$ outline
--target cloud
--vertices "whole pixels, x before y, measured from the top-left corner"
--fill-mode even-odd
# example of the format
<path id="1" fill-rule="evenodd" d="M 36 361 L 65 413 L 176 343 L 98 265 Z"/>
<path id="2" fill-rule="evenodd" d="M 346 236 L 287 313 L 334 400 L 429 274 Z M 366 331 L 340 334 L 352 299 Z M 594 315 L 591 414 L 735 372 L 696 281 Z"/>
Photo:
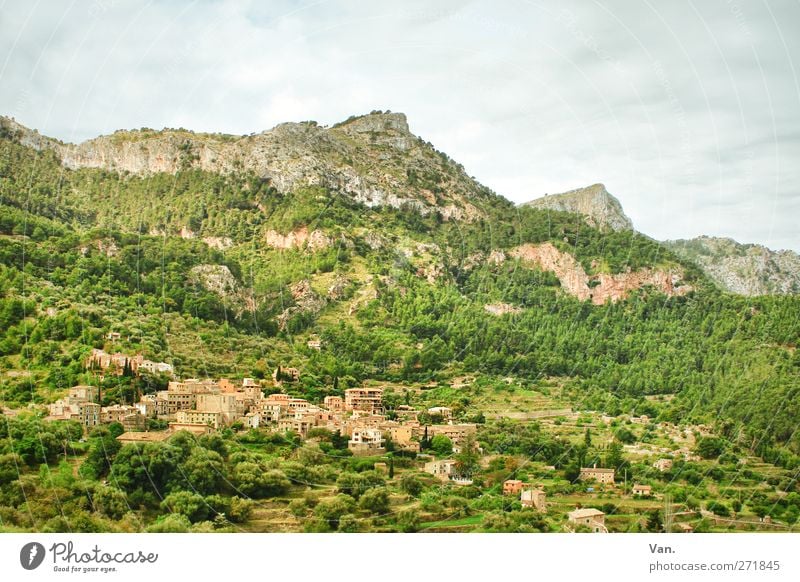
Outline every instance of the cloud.
<path id="1" fill-rule="evenodd" d="M 797 223 L 800 180 L 796 162 L 800 147 L 800 89 L 795 62 L 800 44 L 789 25 L 800 18 L 800 4 L 756 5 L 735 0 L 698 3 L 571 2 L 547 5 L 530 2 L 406 2 L 334 1 L 139 3 L 128 0 L 97 0 L 88 6 L 47 1 L 7 5 L 0 21 L 0 109 L 28 125 L 65 140 L 76 141 L 121 128 L 174 126 L 242 134 L 266 129 L 284 121 L 314 119 L 326 125 L 375 108 L 407 112 L 412 130 L 465 165 L 467 171 L 502 195 L 518 202 L 600 181 L 619 198 L 639 229 L 659 239 L 714 234 L 800 251 Z"/>

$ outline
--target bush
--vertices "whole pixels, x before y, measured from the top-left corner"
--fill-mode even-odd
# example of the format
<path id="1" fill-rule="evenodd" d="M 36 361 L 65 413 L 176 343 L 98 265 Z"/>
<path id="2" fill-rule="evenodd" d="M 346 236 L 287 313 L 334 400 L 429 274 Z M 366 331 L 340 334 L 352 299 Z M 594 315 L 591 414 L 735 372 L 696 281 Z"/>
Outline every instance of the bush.
<path id="1" fill-rule="evenodd" d="M 373 488 L 365 492 L 361 497 L 359 501 L 359 508 L 372 513 L 382 515 L 388 513 L 390 505 L 388 491 L 384 488 Z"/>
<path id="2" fill-rule="evenodd" d="M 191 523 L 185 515 L 172 513 L 161 518 L 146 529 L 147 532 L 152 533 L 185 533 L 191 531 Z"/>

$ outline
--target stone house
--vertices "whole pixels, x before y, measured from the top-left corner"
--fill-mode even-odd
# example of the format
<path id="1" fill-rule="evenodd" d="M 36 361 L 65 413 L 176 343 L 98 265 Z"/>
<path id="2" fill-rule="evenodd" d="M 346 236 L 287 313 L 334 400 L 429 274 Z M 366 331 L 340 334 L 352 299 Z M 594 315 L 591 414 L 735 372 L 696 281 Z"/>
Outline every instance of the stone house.
<path id="1" fill-rule="evenodd" d="M 608 531 L 604 523 L 605 515 L 602 511 L 592 508 L 580 508 L 568 513 L 568 521 L 573 524 L 578 525 L 583 525 L 590 528 L 593 533 L 607 533 Z"/>
<path id="2" fill-rule="evenodd" d="M 544 513 L 547 512 L 546 501 L 546 495 L 544 491 L 540 489 L 523 489 L 520 493 L 520 499 L 523 507 L 535 508 L 537 510 Z"/>
<path id="3" fill-rule="evenodd" d="M 579 478 L 582 481 L 593 480 L 605 484 L 614 484 L 615 473 L 614 469 L 602 468 L 598 468 L 595 466 L 590 468 L 581 468 Z"/>

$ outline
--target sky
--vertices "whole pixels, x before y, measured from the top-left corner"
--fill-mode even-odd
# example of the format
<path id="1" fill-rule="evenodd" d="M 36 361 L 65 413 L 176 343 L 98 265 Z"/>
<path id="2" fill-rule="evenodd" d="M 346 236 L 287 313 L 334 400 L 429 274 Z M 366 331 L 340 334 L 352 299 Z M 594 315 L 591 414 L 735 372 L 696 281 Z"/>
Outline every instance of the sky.
<path id="1" fill-rule="evenodd" d="M 600 182 L 619 199 L 638 230 L 657 239 L 688 238 L 704 234 L 800 252 L 800 3 L 794 0 L 614 1 L 486 1 L 416 0 L 157 2 L 123 0 L 6 2 L 0 3 L 0 112 L 44 133 L 73 143 L 118 129 L 173 127 L 248 135 L 287 121 L 315 120 L 327 125 L 376 109 L 405 112 L 412 131 L 463 164 L 469 174 L 516 203 Z"/>

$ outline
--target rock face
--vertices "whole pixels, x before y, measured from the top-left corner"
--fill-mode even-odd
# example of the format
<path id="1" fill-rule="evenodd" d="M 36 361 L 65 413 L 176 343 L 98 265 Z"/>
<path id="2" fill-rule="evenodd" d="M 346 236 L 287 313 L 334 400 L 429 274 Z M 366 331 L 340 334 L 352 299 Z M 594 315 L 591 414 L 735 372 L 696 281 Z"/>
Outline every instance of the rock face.
<path id="1" fill-rule="evenodd" d="M 668 296 L 683 295 L 692 290 L 692 286 L 679 284 L 683 274 L 678 268 L 671 270 L 647 269 L 626 273 L 588 275 L 581 264 L 570 254 L 561 251 L 550 243 L 521 245 L 510 251 L 510 256 L 545 270 L 553 272 L 558 278 L 563 289 L 569 294 L 581 300 L 591 300 L 594 305 L 601 305 L 608 301 L 615 302 L 625 298 L 630 292 L 649 285 Z"/>
<path id="2" fill-rule="evenodd" d="M 665 245 L 678 255 L 697 264 L 709 277 L 723 289 L 735 293 L 748 296 L 775 294 L 793 294 L 800 293 L 800 255 L 789 250 L 773 251 L 761 245 L 741 244 L 729 238 L 703 237 L 687 240 L 666 241 Z"/>
<path id="3" fill-rule="evenodd" d="M 595 184 L 588 187 L 574 190 L 559 194 L 548 195 L 524 204 L 531 207 L 577 213 L 586 217 L 586 221 L 591 225 L 601 230 L 633 230 L 632 221 L 625 214 L 619 201 L 607 191 L 603 184 Z"/>
<path id="4" fill-rule="evenodd" d="M 439 212 L 445 220 L 471 220 L 484 215 L 475 204 L 493 194 L 466 174 L 462 167 L 410 132 L 405 115 L 401 113 L 374 112 L 368 115 L 353 117 L 330 128 L 320 126 L 315 122 L 283 123 L 270 130 L 248 136 L 196 133 L 184 130 L 150 130 L 120 131 L 75 145 L 67 144 L 42 136 L 10 119 L 0 117 L 0 131 L 13 134 L 19 142 L 39 150 L 53 150 L 67 168 L 95 168 L 136 174 L 173 173 L 183 169 L 196 168 L 219 173 L 250 171 L 266 179 L 281 193 L 289 193 L 304 187 L 317 186 L 348 195 L 358 202 L 371 206 L 411 207 L 423 214 Z"/>
<path id="5" fill-rule="evenodd" d="M 191 271 L 191 275 L 192 281 L 199 284 L 206 289 L 222 297 L 229 297 L 237 292 L 237 281 L 227 266 L 214 264 L 204 264 L 193 267 Z"/>

